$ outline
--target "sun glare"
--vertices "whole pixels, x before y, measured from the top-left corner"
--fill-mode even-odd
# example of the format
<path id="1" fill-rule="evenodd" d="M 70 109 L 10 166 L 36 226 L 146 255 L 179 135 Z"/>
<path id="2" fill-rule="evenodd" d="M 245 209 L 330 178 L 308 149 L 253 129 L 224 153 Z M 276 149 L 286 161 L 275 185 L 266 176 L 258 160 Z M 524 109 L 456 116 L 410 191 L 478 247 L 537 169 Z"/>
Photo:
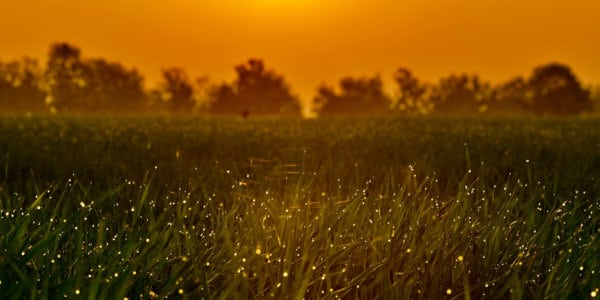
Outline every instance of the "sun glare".
<path id="1" fill-rule="evenodd" d="M 282 9 L 291 8 L 306 7 L 314 5 L 320 2 L 313 0 L 286 0 L 288 1 L 282 0 L 254 0 L 257 6 L 258 5 L 267 7 L 282 8 Z"/>
<path id="2" fill-rule="evenodd" d="M 329 4 L 323 1 L 311 0 L 254 0 L 252 2 L 254 8 L 260 11 L 273 14 L 286 15 L 303 14 L 320 10 Z"/>

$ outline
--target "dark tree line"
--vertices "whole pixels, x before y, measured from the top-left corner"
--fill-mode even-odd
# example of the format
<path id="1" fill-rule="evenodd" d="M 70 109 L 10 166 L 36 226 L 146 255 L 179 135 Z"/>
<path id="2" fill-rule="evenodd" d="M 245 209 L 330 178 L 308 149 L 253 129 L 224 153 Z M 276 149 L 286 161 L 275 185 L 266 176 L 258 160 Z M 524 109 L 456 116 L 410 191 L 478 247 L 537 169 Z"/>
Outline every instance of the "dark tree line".
<path id="1" fill-rule="evenodd" d="M 231 84 L 224 83 L 220 85 L 212 87 L 209 93 L 210 102 L 207 111 L 214 114 L 239 114 L 246 116 L 251 114 L 266 115 L 274 115 L 297 116 L 301 116 L 301 106 L 299 100 L 291 93 L 289 88 L 283 77 L 270 70 L 267 70 L 261 60 L 251 59 L 246 63 L 234 67 L 238 78 Z"/>
<path id="2" fill-rule="evenodd" d="M 47 85 L 47 101 L 51 108 L 61 112 L 109 112 L 122 110 L 129 111 L 144 110 L 146 96 L 143 86 L 143 77 L 134 69 L 129 70 L 118 63 L 105 61 L 104 59 L 82 59 L 79 49 L 63 43 L 54 45 L 51 49 L 45 73 L 45 81 Z"/>
<path id="3" fill-rule="evenodd" d="M 200 78 L 193 82 L 183 69 L 174 67 L 162 69 L 162 79 L 157 88 L 148 91 L 144 90 L 144 77 L 136 70 L 127 68 L 116 62 L 112 62 L 99 58 L 84 58 L 78 48 L 66 43 L 59 43 L 51 46 L 46 66 L 42 68 L 36 60 L 28 59 L 6 63 L 0 62 L 0 113 L 119 113 L 132 114 L 164 112 L 178 114 L 200 112 L 224 115 L 270 115 L 301 116 L 302 110 L 298 98 L 292 94 L 288 85 L 282 76 L 266 68 L 263 61 L 254 59 L 235 67 L 237 79 L 232 82 L 206 87 L 206 78 Z M 203 89 L 205 95 L 201 96 Z"/>
<path id="4" fill-rule="evenodd" d="M 322 116 L 329 116 L 339 114 L 346 115 L 431 114 L 454 115 L 481 115 L 526 114 L 547 116 L 574 115 L 594 111 L 600 104 L 600 89 L 593 91 L 583 88 L 569 66 L 561 64 L 552 63 L 536 67 L 529 78 L 518 77 L 504 83 L 493 85 L 484 81 L 475 75 L 461 74 L 453 74 L 441 79 L 435 84 L 424 83 L 414 76 L 410 70 L 401 67 L 393 76 L 397 91 L 395 95 L 386 95 L 379 77 L 354 79 L 344 77 L 340 82 L 338 91 L 326 86 L 320 87 L 313 102 L 317 113 Z"/>
<path id="5" fill-rule="evenodd" d="M 261 115 L 302 116 L 302 106 L 297 96 L 293 94 L 283 76 L 267 68 L 262 60 L 252 59 L 235 67 L 236 78 L 233 82 L 209 85 L 206 78 L 190 79 L 183 69 L 170 67 L 162 70 L 162 79 L 158 86 L 151 90 L 145 90 L 143 77 L 137 70 L 100 58 L 87 58 L 82 56 L 80 49 L 66 43 L 58 43 L 51 46 L 45 67 L 30 58 L 4 63 L 0 60 L 0 113 L 129 113 L 133 114 L 162 112 L 178 114 L 199 113 L 242 116 Z M 543 115 L 574 115 L 593 111 L 600 107 L 600 89 L 584 89 L 570 67 L 562 64 L 552 63 L 537 67 L 528 78 L 518 77 L 494 86 L 475 75 L 455 74 L 444 77 L 434 84 L 422 82 L 408 69 L 400 67 L 394 75 L 394 93 L 387 93 L 380 77 L 343 77 L 336 87 L 323 84 L 318 88 L 315 98 L 309 105 L 313 112 L 324 117 L 340 115 L 355 116 L 423 115 L 427 114 L 482 115 L 522 114 Z"/>
<path id="6" fill-rule="evenodd" d="M 21 60 L 5 63 L 0 62 L 0 111 L 9 110 L 19 112 L 33 112 L 38 113 L 46 111 L 46 95 L 44 88 L 43 72 L 37 61 L 29 58 L 25 58 Z"/>
<path id="7" fill-rule="evenodd" d="M 339 94 L 332 88 L 325 85 L 319 87 L 317 96 L 314 101 L 315 106 L 319 112 L 319 115 L 325 117 L 339 115 L 362 116 L 378 116 L 389 115 L 391 112 L 391 99 L 387 96 L 383 90 L 383 84 L 380 78 L 378 76 L 371 78 L 358 78 L 346 77 L 339 81 Z"/>

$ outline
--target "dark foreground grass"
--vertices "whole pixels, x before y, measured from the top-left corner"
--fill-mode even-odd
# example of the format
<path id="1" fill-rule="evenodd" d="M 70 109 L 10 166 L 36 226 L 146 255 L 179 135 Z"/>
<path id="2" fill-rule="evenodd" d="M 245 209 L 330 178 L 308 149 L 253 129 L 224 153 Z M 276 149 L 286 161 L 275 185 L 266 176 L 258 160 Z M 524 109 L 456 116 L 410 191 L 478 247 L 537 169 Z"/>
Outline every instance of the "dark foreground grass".
<path id="1" fill-rule="evenodd" d="M 0 298 L 172 298 L 429 298 L 591 298 L 600 292 L 600 281 L 600 120 L 451 120 L 447 119 L 319 120 L 222 120 L 206 119 L 64 118 L 0 118 Z"/>

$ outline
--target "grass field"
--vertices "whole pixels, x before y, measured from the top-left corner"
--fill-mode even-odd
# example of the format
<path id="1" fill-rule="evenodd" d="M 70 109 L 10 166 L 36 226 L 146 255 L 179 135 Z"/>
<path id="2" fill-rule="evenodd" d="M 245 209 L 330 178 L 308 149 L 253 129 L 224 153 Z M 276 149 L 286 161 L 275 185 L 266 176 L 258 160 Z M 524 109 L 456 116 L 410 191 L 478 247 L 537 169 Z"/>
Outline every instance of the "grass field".
<path id="1" fill-rule="evenodd" d="M 76 298 L 93 299 L 202 298 L 345 298 L 422 299 L 593 298 L 600 293 L 600 119 L 538 120 L 512 119 L 475 120 L 447 119 L 314 120 L 238 119 L 55 117 L 1 117 L 0 128 L 0 298 Z"/>

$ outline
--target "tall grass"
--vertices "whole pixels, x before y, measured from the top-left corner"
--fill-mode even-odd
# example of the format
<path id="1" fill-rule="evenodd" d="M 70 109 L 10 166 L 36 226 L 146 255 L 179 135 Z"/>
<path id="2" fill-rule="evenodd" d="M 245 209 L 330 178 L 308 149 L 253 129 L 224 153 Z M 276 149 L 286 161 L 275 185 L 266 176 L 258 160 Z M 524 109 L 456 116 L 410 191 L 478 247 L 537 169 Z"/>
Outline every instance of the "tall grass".
<path id="1" fill-rule="evenodd" d="M 599 293 L 600 213 L 600 125 L 598 120 L 396 120 L 311 120 L 307 121 L 176 119 L 5 118 L 0 120 L 0 152 L 3 156 L 0 190 L 0 298 L 70 297 L 91 299 L 156 298 L 423 298 L 587 298 Z"/>

